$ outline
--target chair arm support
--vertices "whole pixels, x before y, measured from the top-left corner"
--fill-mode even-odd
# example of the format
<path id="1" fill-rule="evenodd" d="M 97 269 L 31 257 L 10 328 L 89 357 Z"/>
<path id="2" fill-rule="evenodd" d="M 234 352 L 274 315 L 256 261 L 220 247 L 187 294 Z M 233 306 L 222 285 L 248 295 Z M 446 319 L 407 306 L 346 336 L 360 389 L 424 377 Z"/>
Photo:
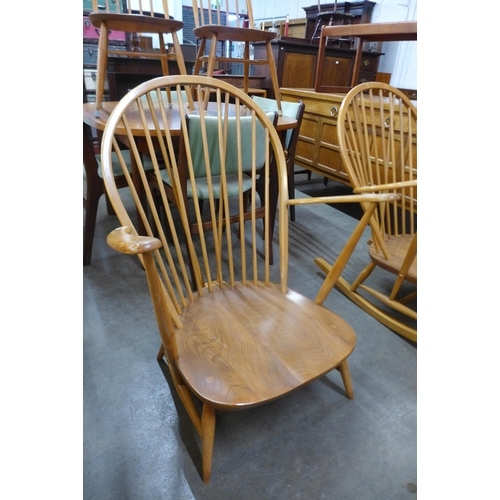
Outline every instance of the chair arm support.
<path id="1" fill-rule="evenodd" d="M 121 227 L 114 230 L 107 236 L 107 244 L 112 248 L 122 253 L 134 255 L 150 252 L 158 249 L 162 247 L 161 241 L 154 237 L 142 236 L 131 234 L 131 228 L 126 226 L 125 227 Z"/>
<path id="2" fill-rule="evenodd" d="M 352 195 L 334 196 L 292 199 L 288 200 L 288 205 L 298 205 L 319 204 L 324 203 L 328 204 L 337 203 L 352 203 L 357 202 L 362 203 L 397 201 L 402 197 L 398 194 L 390 193 L 384 194 L 370 194 Z"/>
<path id="3" fill-rule="evenodd" d="M 367 193 L 375 191 L 381 191 L 406 188 L 417 187 L 417 180 L 413 180 L 409 181 L 404 181 L 393 183 L 385 184 L 381 184 L 373 186 L 365 186 L 353 189 L 353 193 Z"/>

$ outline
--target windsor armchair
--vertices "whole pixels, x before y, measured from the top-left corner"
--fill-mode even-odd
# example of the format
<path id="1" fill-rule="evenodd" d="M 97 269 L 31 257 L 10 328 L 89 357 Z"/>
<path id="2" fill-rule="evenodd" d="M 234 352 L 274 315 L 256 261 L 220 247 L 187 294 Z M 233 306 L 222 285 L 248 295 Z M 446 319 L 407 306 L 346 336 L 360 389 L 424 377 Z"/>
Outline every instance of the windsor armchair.
<path id="1" fill-rule="evenodd" d="M 127 94 L 110 114 L 103 137 L 101 152 L 106 189 L 122 226 L 109 234 L 107 241 L 111 247 L 126 254 L 137 255 L 145 268 L 161 340 L 158 361 L 166 359 L 176 391 L 201 438 L 202 480 L 208 483 L 211 473 L 216 411 L 244 410 L 275 400 L 335 369 L 339 370 L 348 399 L 353 395 L 347 359 L 355 346 L 355 333 L 346 321 L 322 305 L 287 287 L 288 254 L 287 171 L 282 145 L 275 127 L 264 111 L 242 91 L 224 82 L 202 76 L 170 76 L 155 79 L 140 85 Z M 143 137 L 149 146 L 149 157 L 158 180 L 162 178 L 162 169 L 168 170 L 174 195 L 180 200 L 182 196 L 178 157 L 185 154 L 192 190 L 197 190 L 187 122 L 196 116 L 201 130 L 196 140 L 201 142 L 207 174 L 204 183 L 207 188 L 211 226 L 205 229 L 198 213 L 199 234 L 193 236 L 184 203 L 169 204 L 163 183 L 158 182 L 164 213 L 160 213 L 132 131 L 128 126 L 128 113 L 143 118 Z M 273 162 L 276 166 L 279 183 L 279 235 L 276 242 L 280 265 L 269 266 L 270 239 L 257 238 L 257 174 L 264 182 L 264 205 L 269 204 L 269 184 Z M 179 93 L 188 87 L 197 98 L 194 112 L 179 98 L 182 140 L 175 147 L 170 132 L 163 91 L 167 86 Z M 228 172 L 225 153 L 231 116 L 236 117 L 234 139 L 239 188 L 234 201 L 228 195 Z M 204 119 L 202 94 L 208 91 L 214 95 L 218 109 L 216 141 L 209 141 L 209 121 Z M 244 221 L 243 143 L 252 160 L 250 179 L 250 221 Z M 139 175 L 130 176 L 128 163 L 120 151 L 121 140 L 127 140 Z M 134 201 L 121 197 L 114 175 L 125 175 Z M 369 201 L 373 208 L 359 225 L 366 224 L 378 201 L 388 196 L 362 195 L 353 198 Z M 339 275 L 352 250 L 348 247 L 339 256 L 332 273 Z M 214 148 L 219 151 L 220 164 L 217 168 L 217 178 L 211 174 L 211 159 Z M 329 198 L 290 200 L 294 204 L 331 202 Z M 250 131 L 244 137 L 240 126 L 243 115 L 250 117 Z M 112 172 L 113 153 L 118 157 L 123 171 L 119 174 Z M 231 225 L 230 214 L 234 206 L 240 216 L 239 225 Z M 138 212 L 145 234 L 139 235 L 134 222 Z M 137 194 L 138 179 L 146 193 L 145 198 Z M 257 159 L 263 155 L 263 167 L 257 173 Z M 201 403 L 201 416 L 193 399 Z M 259 128 L 264 137 L 257 142 Z M 195 270 L 193 282 L 189 267 Z M 267 218 L 260 224 L 269 225 Z"/>
<path id="2" fill-rule="evenodd" d="M 384 83 L 370 82 L 353 87 L 342 103 L 338 117 L 338 134 L 341 157 L 354 193 L 397 193 L 401 199 L 379 204 L 370 222 L 372 237 L 369 243 L 370 262 L 351 284 L 341 276 L 337 282 L 338 288 L 359 306 L 395 332 L 413 341 L 417 341 L 417 313 L 416 309 L 417 281 L 417 109 L 404 93 Z M 324 259 L 317 259 L 317 264 L 327 272 L 330 268 Z M 362 204 L 362 208 L 366 211 L 369 206 Z"/>

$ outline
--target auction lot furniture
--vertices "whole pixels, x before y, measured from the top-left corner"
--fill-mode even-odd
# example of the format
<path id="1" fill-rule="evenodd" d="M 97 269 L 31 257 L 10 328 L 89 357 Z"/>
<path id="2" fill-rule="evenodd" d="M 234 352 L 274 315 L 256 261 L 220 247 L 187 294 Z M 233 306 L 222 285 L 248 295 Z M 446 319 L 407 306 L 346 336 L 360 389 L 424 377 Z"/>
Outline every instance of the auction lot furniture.
<path id="1" fill-rule="evenodd" d="M 316 92 L 347 92 L 352 88 L 357 85 L 362 61 L 364 57 L 363 50 L 363 46 L 364 42 L 377 42 L 412 41 L 417 40 L 417 21 L 412 21 L 408 22 L 379 23 L 335 26 L 322 26 L 314 86 Z M 344 86 L 336 84 L 332 80 L 330 84 L 324 82 L 325 63 L 326 61 L 325 53 L 328 39 L 332 37 L 337 38 L 348 37 L 352 37 L 357 40 L 357 44 L 356 55 L 350 85 Z"/>
<path id="2" fill-rule="evenodd" d="M 243 88 L 245 93 L 251 93 L 251 88 L 249 84 L 250 68 L 257 65 L 265 65 L 269 70 L 273 86 L 274 96 L 278 104 L 278 113 L 281 114 L 279 88 L 275 64 L 270 42 L 278 35 L 272 32 L 254 29 L 254 21 L 251 1 L 240 2 L 245 5 L 247 14 L 245 19 L 241 18 L 238 4 L 238 0 L 235 1 L 236 15 L 236 26 L 231 26 L 229 20 L 229 4 L 226 0 L 226 14 L 225 23 L 222 23 L 220 2 L 217 2 L 217 10 L 208 7 L 203 0 L 192 0 L 195 22 L 194 34 L 200 41 L 194 72 L 195 76 L 200 72 L 203 63 L 206 63 L 206 75 L 212 77 L 216 68 L 217 62 L 239 63 L 243 65 Z M 250 45 L 256 42 L 265 42 L 266 54 L 264 58 L 252 58 L 250 52 Z M 227 54 L 224 46 L 226 42 L 232 44 L 240 42 L 244 44 L 243 54 Z M 208 41 L 210 45 L 209 53 L 205 56 L 205 50 Z"/>
<path id="3" fill-rule="evenodd" d="M 339 108 L 346 94 L 334 94 L 316 93 L 313 88 L 305 89 L 281 88 L 283 102 L 295 102 L 299 100 L 304 103 L 305 108 L 297 144 L 295 158 L 295 164 L 335 181 L 350 185 L 349 179 L 341 161 L 337 135 L 337 119 Z"/>
<path id="4" fill-rule="evenodd" d="M 354 193 L 394 193 L 400 196 L 398 201 L 380 203 L 370 221 L 371 237 L 368 248 L 371 261 L 350 284 L 341 276 L 337 284 L 340 290 L 364 310 L 397 333 L 415 342 L 417 338 L 416 320 L 417 272 L 417 110 L 404 93 L 386 84 L 373 82 L 357 86 L 347 94 L 340 107 L 338 119 L 338 133 L 340 153 Z M 317 264 L 327 273 L 330 268 L 323 259 L 316 259 Z M 365 210 L 369 207 L 362 203 L 361 207 Z"/>
<path id="5" fill-rule="evenodd" d="M 340 370 L 347 397 L 353 397 L 347 359 L 355 345 L 355 333 L 343 319 L 323 306 L 320 299 L 313 301 L 288 288 L 288 206 L 335 201 L 329 198 L 288 200 L 286 162 L 281 141 L 276 130 L 264 111 L 244 92 L 212 78 L 180 75 L 160 78 L 140 85 L 123 98 L 109 117 L 103 138 L 101 155 L 106 188 L 121 225 L 107 237 L 109 245 L 120 252 L 138 256 L 145 269 L 161 339 L 158 360 L 166 359 L 176 391 L 201 438 L 203 482 L 210 481 L 216 415 L 217 411 L 242 410 L 260 405 L 286 395 L 334 369 Z M 152 192 L 136 140 L 138 136 L 129 129 L 127 115 L 140 117 L 151 161 L 157 178 L 161 178 L 160 164 L 166 167 L 178 198 L 182 197 L 177 162 L 178 154 L 186 154 L 191 185 L 196 193 L 196 181 L 185 119 L 188 109 L 179 96 L 182 152 L 175 148 L 161 91 L 168 86 L 179 95 L 186 86 L 194 86 L 192 94 L 198 96 L 213 90 L 216 100 L 219 133 L 216 142 L 208 142 L 209 134 L 204 133 L 204 112 L 200 113 L 201 136 L 207 173 L 211 227 L 206 229 L 197 213 L 198 235 L 192 235 L 184 203 L 170 204 L 164 192 L 161 214 Z M 257 211 L 257 177 L 268 186 L 272 168 L 277 168 L 279 195 L 279 237 L 276 242 L 280 264 L 269 266 L 269 239 L 256 237 L 259 230 L 255 217 L 244 223 L 243 177 L 251 179 L 250 212 Z M 240 187 L 234 205 L 228 195 L 224 152 L 227 148 L 230 100 L 234 102 L 237 119 L 245 108 L 252 121 L 252 133 L 245 137 L 236 129 L 236 154 L 241 157 L 244 146 L 255 160 L 264 153 L 264 168 L 247 174 L 238 169 Z M 341 197 L 343 201 L 366 201 L 370 207 L 339 256 L 321 290 L 322 295 L 328 295 L 378 202 L 399 197 L 397 195 L 368 195 Z M 146 195 L 142 198 L 136 194 L 137 182 L 128 174 L 129 166 L 120 152 L 123 129 Z M 113 152 L 118 156 L 133 197 L 133 203 L 121 199 L 112 168 Z M 216 177 L 211 175 L 211 157 L 217 150 L 222 163 Z M 138 212 L 146 233 L 141 237 L 133 221 Z M 230 216 L 234 208 L 241 216 L 239 225 L 230 225 Z M 255 131 L 260 127 L 265 131 L 264 141 L 258 144 Z M 269 205 L 270 188 L 264 190 L 264 205 Z M 195 282 L 190 279 L 189 267 L 194 269 Z M 161 102 L 159 106 L 154 105 L 154 96 Z M 201 413 L 192 398 L 200 403 Z"/>
<path id="6" fill-rule="evenodd" d="M 184 22 L 170 19 L 168 12 L 168 0 L 162 0 L 163 12 L 155 12 L 152 1 L 140 0 L 134 3 L 135 9 L 131 9 L 133 4 L 129 1 L 127 6 L 120 1 L 116 2 L 105 0 L 102 5 L 98 5 L 98 0 L 92 0 L 92 11 L 89 16 L 90 22 L 100 31 L 97 62 L 96 102 L 96 113 L 98 114 L 104 98 L 104 87 L 108 56 L 113 54 L 122 56 L 159 59 L 162 63 L 163 75 L 169 75 L 168 60 L 176 60 L 181 74 L 186 74 L 186 69 L 180 43 L 176 33 L 183 28 Z M 154 33 L 158 35 L 159 43 L 159 52 L 143 51 L 133 47 L 127 51 L 110 49 L 108 45 L 108 37 L 110 31 L 133 33 Z M 167 53 L 165 35 L 171 35 L 173 43 L 173 50 Z"/>

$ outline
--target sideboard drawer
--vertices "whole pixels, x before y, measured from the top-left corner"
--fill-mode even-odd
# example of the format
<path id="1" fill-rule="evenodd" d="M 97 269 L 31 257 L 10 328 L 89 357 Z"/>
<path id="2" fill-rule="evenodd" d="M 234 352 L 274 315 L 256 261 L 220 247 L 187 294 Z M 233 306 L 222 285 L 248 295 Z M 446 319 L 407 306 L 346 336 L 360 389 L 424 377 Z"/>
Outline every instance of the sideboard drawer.
<path id="1" fill-rule="evenodd" d="M 281 92 L 283 101 L 302 101 L 305 106 L 304 114 L 298 140 L 295 158 L 295 163 L 305 168 L 324 176 L 349 185 L 348 176 L 344 169 L 341 161 L 337 135 L 337 116 L 345 94 L 329 94 L 317 93 L 312 89 L 301 89 L 281 88 Z"/>

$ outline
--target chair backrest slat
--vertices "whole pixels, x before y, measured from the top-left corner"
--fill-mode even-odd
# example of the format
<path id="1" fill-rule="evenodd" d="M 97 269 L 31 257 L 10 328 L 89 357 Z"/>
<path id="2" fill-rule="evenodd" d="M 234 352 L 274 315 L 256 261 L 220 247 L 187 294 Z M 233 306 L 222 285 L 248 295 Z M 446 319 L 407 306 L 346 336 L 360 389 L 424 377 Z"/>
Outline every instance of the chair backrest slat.
<path id="1" fill-rule="evenodd" d="M 93 11 L 121 13 L 147 15 L 151 17 L 155 17 L 155 15 L 162 14 L 167 20 L 169 17 L 168 0 L 162 0 L 161 4 L 163 9 L 163 11 L 158 10 L 155 6 L 153 0 L 128 0 L 124 2 L 121 0 L 104 0 L 104 5 L 101 0 L 92 0 L 92 5 Z"/>
<path id="2" fill-rule="evenodd" d="M 192 0 L 193 12 L 195 21 L 195 25 L 197 28 L 206 24 L 223 25 L 221 13 L 221 8 L 222 0 L 218 0 L 213 8 L 210 0 Z M 229 1 L 225 0 L 225 25 L 230 26 L 230 13 L 234 12 L 236 15 L 236 27 L 244 27 L 245 23 L 242 17 L 240 21 L 240 9 L 238 0 L 235 0 L 234 4 L 231 6 Z M 251 0 L 246 0 L 245 4 L 246 8 L 246 12 L 250 27 L 254 26 L 253 10 L 252 7 Z"/>
<path id="3" fill-rule="evenodd" d="M 286 165 L 280 140 L 269 116 L 243 92 L 224 82 L 204 77 L 179 75 L 159 78 L 138 86 L 123 99 L 111 115 L 103 138 L 102 151 L 103 174 L 109 195 L 121 224 L 130 227 L 134 234 L 142 234 L 157 238 L 162 242 L 162 248 L 154 251 L 154 261 L 173 323 L 180 327 L 180 313 L 197 295 L 209 292 L 216 287 L 235 286 L 236 282 L 270 285 L 271 279 L 286 289 L 287 259 L 281 259 L 270 267 L 269 248 L 272 242 L 262 235 L 269 234 L 269 218 L 271 175 L 277 175 L 280 188 L 279 200 L 280 234 L 280 257 L 287 253 Z M 130 198 L 121 197 L 115 185 L 110 162 L 113 152 L 117 154 L 130 191 Z M 193 197 L 188 203 L 194 207 L 194 216 L 189 215 L 187 206 L 183 203 L 182 175 L 191 182 Z M 188 88 L 198 98 L 194 112 L 182 96 Z M 132 169 L 120 151 L 120 141 L 127 142 L 133 162 Z M 208 85 L 212 90 L 213 101 L 206 112 L 196 111 L 203 108 Z M 170 109 L 166 96 L 167 87 L 177 96 Z M 167 175 L 176 203 L 169 197 L 168 188 L 161 180 Z M 197 220 L 198 234 L 189 229 L 193 219 Z M 267 211 L 267 218 L 258 218 L 260 210 Z M 197 193 L 203 190 L 209 194 L 207 199 Z M 199 201 L 205 201 L 202 211 Z"/>

